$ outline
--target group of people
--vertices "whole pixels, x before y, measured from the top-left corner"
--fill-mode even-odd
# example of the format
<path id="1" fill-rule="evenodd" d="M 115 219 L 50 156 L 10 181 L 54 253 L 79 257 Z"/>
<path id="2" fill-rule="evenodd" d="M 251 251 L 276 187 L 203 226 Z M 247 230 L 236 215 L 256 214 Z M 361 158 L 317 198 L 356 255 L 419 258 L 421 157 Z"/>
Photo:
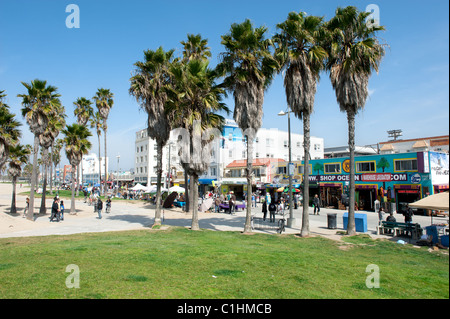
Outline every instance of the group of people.
<path id="1" fill-rule="evenodd" d="M 235 211 L 236 201 L 236 197 L 233 191 L 230 191 L 227 195 L 221 194 L 217 196 L 217 194 L 214 199 L 215 211 L 216 213 L 220 212 L 220 204 L 225 203 L 227 203 L 229 208 L 229 212 L 230 214 Z M 208 196 L 214 197 L 214 196 L 215 195 L 211 194 Z"/>
<path id="2" fill-rule="evenodd" d="M 411 208 L 410 208 L 408 204 L 407 203 L 405 209 L 403 209 L 402 213 L 404 217 L 404 222 L 407 223 L 411 223 L 412 221 L 413 212 Z M 396 222 L 396 218 L 394 216 L 394 212 L 390 212 L 388 218 L 387 216 L 386 221 L 391 222 Z M 380 222 L 383 220 L 384 210 L 381 206 L 378 212 L 379 222 Z"/>
<path id="3" fill-rule="evenodd" d="M 64 201 L 60 200 L 59 196 L 55 196 L 54 199 L 51 210 L 50 222 L 52 222 L 55 218 L 56 220 L 56 222 L 63 221 L 64 219 Z"/>

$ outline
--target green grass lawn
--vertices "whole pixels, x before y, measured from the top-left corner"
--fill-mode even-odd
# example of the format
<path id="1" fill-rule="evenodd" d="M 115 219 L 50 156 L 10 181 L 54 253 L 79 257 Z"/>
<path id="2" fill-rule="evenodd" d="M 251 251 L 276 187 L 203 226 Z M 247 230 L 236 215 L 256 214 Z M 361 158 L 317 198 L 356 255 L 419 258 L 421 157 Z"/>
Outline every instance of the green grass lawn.
<path id="1" fill-rule="evenodd" d="M 383 240 L 372 240 L 362 236 L 345 238 L 348 243 L 336 242 L 321 237 L 301 238 L 291 235 L 268 235 L 262 234 L 244 235 L 238 232 L 199 231 L 195 232 L 182 228 L 172 228 L 168 230 L 149 230 L 58 236 L 0 239 L 0 298 L 223 298 L 437 298 L 449 298 L 449 256 L 440 252 L 429 253 L 425 248 L 414 248 Z M 366 267 L 370 264 L 376 264 L 380 270 L 380 288 L 366 288 Z M 80 270 L 80 288 L 67 288 L 65 282 L 70 273 L 65 271 L 68 264 L 76 264 Z"/>

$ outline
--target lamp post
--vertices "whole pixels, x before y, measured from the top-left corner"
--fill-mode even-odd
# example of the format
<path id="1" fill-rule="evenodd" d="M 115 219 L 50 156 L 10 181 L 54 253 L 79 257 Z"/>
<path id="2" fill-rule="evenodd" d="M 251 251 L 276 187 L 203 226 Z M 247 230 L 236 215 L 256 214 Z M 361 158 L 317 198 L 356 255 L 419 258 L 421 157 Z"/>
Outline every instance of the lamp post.
<path id="1" fill-rule="evenodd" d="M 288 115 L 288 141 L 289 157 L 289 161 L 287 169 L 289 178 L 289 187 L 288 191 L 289 197 L 289 217 L 287 220 L 287 225 L 288 227 L 292 227 L 296 224 L 296 220 L 293 215 L 292 198 L 292 176 L 291 167 L 292 163 L 291 154 L 291 140 L 290 119 L 290 114 L 292 111 L 288 110 L 290 111 L 280 111 L 277 116 L 283 116 Z"/>

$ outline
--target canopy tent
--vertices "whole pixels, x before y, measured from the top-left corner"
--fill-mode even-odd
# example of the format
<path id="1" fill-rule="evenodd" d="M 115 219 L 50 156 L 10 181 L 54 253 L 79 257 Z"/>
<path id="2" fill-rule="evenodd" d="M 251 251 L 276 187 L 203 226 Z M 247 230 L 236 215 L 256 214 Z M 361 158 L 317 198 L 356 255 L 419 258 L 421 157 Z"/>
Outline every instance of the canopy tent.
<path id="1" fill-rule="evenodd" d="M 179 186 L 174 186 L 170 188 L 169 187 L 169 192 L 185 193 L 185 188 L 183 188 Z"/>
<path id="2" fill-rule="evenodd" d="M 409 204 L 410 207 L 415 208 L 426 209 L 444 211 L 449 211 L 449 192 L 444 192 L 442 193 L 434 194 L 417 201 Z"/>
<path id="3" fill-rule="evenodd" d="M 131 188 L 129 189 L 135 191 L 142 190 L 146 190 L 146 187 L 139 183 L 137 184 Z"/>
<path id="4" fill-rule="evenodd" d="M 156 185 L 152 185 L 150 186 L 145 188 L 144 193 L 156 193 L 157 191 L 157 187 Z M 161 193 L 169 191 L 166 188 L 162 187 L 161 188 Z"/>

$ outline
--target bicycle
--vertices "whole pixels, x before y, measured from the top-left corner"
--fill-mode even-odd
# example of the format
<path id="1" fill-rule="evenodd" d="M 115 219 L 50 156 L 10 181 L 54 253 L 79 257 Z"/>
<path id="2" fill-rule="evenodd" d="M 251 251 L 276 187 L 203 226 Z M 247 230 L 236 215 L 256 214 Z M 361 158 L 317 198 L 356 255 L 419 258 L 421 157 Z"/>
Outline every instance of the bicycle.
<path id="1" fill-rule="evenodd" d="M 278 224 L 277 233 L 280 234 L 283 232 L 285 232 L 286 219 L 285 216 L 285 211 L 283 211 L 282 214 L 282 218 L 279 219 Z"/>

